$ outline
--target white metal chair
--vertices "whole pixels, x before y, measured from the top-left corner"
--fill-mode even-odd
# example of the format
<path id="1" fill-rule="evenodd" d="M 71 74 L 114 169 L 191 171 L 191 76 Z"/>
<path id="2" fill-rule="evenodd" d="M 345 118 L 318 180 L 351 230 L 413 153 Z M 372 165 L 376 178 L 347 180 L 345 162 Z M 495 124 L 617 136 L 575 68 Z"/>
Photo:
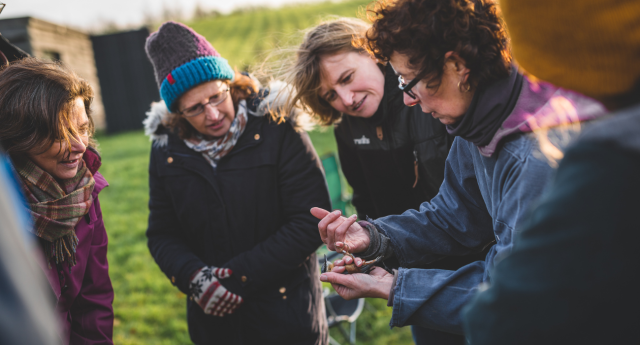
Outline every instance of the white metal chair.
<path id="1" fill-rule="evenodd" d="M 344 299 L 336 293 L 330 293 L 329 289 L 325 288 L 323 292 L 327 319 L 328 327 L 330 328 L 337 327 L 346 340 L 347 338 L 349 343 L 354 345 L 356 341 L 356 320 L 360 315 L 364 307 L 365 300 L 362 298 L 348 301 Z M 333 252 L 328 254 L 327 255 L 327 260 L 331 262 L 341 254 Z M 340 345 L 336 340 L 330 337 L 330 345 Z M 321 267 L 324 263 L 324 256 L 319 259 Z M 345 322 L 349 324 L 349 332 L 344 326 Z"/>

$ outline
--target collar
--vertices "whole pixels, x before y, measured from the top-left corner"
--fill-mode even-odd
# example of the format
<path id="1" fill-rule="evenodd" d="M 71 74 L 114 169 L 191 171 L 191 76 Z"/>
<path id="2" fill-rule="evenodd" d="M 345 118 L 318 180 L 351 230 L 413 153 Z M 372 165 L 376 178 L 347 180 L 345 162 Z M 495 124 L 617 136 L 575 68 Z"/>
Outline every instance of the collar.
<path id="1" fill-rule="evenodd" d="M 478 87 L 474 95 L 471 103 L 466 113 L 458 123 L 447 126 L 447 131 L 452 135 L 459 136 L 466 140 L 471 142 L 477 146 L 483 146 L 490 143 L 494 135 L 504 121 L 511 113 L 514 108 L 519 97 L 523 82 L 523 76 L 518 71 L 516 66 L 512 66 L 510 76 L 499 80 L 485 87 Z"/>
<path id="2" fill-rule="evenodd" d="M 535 131 L 539 129 L 546 129 L 591 120 L 605 116 L 607 112 L 606 108 L 599 102 L 573 91 L 560 88 L 549 83 L 540 81 L 533 81 L 525 76 L 521 94 L 513 111 L 506 119 L 495 133 L 488 144 L 484 146 L 477 146 L 483 156 L 489 157 L 495 152 L 500 141 L 507 136 L 514 133 L 526 133 Z"/>

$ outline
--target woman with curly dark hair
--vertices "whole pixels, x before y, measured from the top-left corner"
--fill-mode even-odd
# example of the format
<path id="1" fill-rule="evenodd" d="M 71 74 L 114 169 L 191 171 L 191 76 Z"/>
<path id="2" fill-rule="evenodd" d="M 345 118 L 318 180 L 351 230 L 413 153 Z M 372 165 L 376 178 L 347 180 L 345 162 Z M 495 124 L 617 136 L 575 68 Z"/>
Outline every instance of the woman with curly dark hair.
<path id="1" fill-rule="evenodd" d="M 342 265 L 352 263 L 348 257 L 329 273 L 322 274 L 321 280 L 330 282 L 343 297 L 354 298 L 366 296 L 385 298 L 393 309 L 390 326 L 416 325 L 462 335 L 460 311 L 482 284 L 490 281 L 492 266 L 510 253 L 513 236 L 529 206 L 537 200 L 553 172 L 554 162 L 547 159 L 542 146 L 551 142 L 560 145 L 565 136 L 558 136 L 557 126 L 577 123 L 600 116 L 604 109 L 600 103 L 573 92 L 548 84 L 529 80 L 512 65 L 506 31 L 495 4 L 487 0 L 401 0 L 390 4 L 380 0 L 370 9 L 373 25 L 361 42 L 378 60 L 389 62 L 397 75 L 407 105 L 417 105 L 447 126 L 447 131 L 456 136 L 445 166 L 445 178 L 437 196 L 417 209 L 364 223 L 316 208 L 311 211 L 320 219 L 319 230 L 324 242 L 332 249 L 348 243 L 352 252 L 360 254 L 355 265 L 361 265 L 363 260 L 396 257 L 403 268 L 391 274 L 377 267 L 369 274 L 342 275 Z M 464 255 L 481 249 L 488 241 L 495 241 L 485 259 L 455 270 L 422 269 L 410 268 L 434 261 L 444 255 Z M 540 140 L 531 131 L 546 127 L 548 136 Z"/>

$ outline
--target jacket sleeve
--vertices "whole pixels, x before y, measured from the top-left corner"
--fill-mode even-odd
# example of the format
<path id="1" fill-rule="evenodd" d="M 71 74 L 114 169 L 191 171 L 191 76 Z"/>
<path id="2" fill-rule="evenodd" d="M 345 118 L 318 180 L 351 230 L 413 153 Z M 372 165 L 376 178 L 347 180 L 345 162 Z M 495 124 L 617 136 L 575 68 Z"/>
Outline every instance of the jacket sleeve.
<path id="1" fill-rule="evenodd" d="M 395 247 L 406 261 L 415 262 L 407 253 L 416 256 L 422 253 L 413 251 L 420 247 L 426 252 L 432 252 L 460 254 L 466 252 L 468 248 L 481 248 L 496 239 L 497 243 L 491 248 L 485 260 L 473 262 L 455 271 L 432 269 L 400 269 L 395 290 L 391 326 L 414 324 L 462 335 L 461 311 L 463 307 L 477 291 L 479 285 L 489 280 L 489 273 L 494 264 L 508 255 L 511 250 L 513 234 L 532 204 L 537 201 L 553 171 L 546 161 L 538 160 L 533 153 L 523 160 L 508 153 L 500 156 L 501 169 L 495 169 L 493 176 L 479 175 L 492 180 L 491 197 L 486 198 L 490 205 L 492 218 L 487 210 L 481 211 L 485 204 L 478 192 L 473 191 L 478 188 L 477 181 L 472 182 L 458 177 L 473 174 L 474 168 L 464 165 L 473 163 L 473 157 L 469 156 L 470 149 L 477 149 L 469 144 L 464 147 L 457 138 L 448 161 L 445 182 L 438 195 L 431 204 L 423 205 L 420 214 L 410 214 L 409 226 L 404 230 L 396 226 L 388 227 L 396 236 Z M 407 241 L 402 231 L 412 230 L 419 235 Z M 442 231 L 446 232 L 450 238 L 443 235 Z M 409 241 L 420 241 L 417 245 Z M 481 164 L 475 169 L 483 169 Z M 394 236 L 389 239 L 394 243 Z"/>
<path id="2" fill-rule="evenodd" d="M 429 263 L 445 255 L 464 255 L 482 250 L 484 246 L 493 240 L 493 222 L 481 194 L 476 178 L 472 157 L 467 147 L 457 139 L 445 164 L 445 179 L 437 195 L 429 202 L 424 202 L 418 210 L 409 210 L 400 215 L 393 215 L 376 219 L 374 223 L 390 240 L 394 252 L 402 267 L 418 266 Z"/>
<path id="3" fill-rule="evenodd" d="M 640 220 L 637 215 L 640 208 L 640 179 L 640 161 L 637 155 L 617 148 L 613 150 L 605 145 L 589 143 L 578 146 L 568 152 L 558 168 L 557 174 L 549 191 L 529 216 L 517 238 L 511 255 L 498 263 L 492 273 L 491 286 L 471 301 L 463 317 L 468 339 L 474 344 L 499 344 L 634 343 L 638 337 L 631 331 L 637 322 L 637 274 L 638 270 L 637 245 L 639 238 Z"/>
<path id="4" fill-rule="evenodd" d="M 240 277 L 247 277 L 246 281 L 242 283 L 243 293 L 250 293 L 281 280 L 305 262 L 309 257 L 322 243 L 317 226 L 318 220 L 310 214 L 310 208 L 315 207 L 330 208 L 330 200 L 319 160 L 307 133 L 296 133 L 289 124 L 284 124 L 285 128 L 279 150 L 278 171 L 278 187 L 281 195 L 283 224 L 277 231 L 251 249 L 236 256 L 223 266 L 233 270 L 232 279 L 237 281 Z"/>
<path id="5" fill-rule="evenodd" d="M 88 258 L 82 286 L 70 310 L 72 320 L 70 334 L 70 344 L 112 344 L 114 314 L 112 305 L 114 294 L 108 270 L 107 253 L 108 240 L 102 217 L 99 201 L 97 197 L 94 201 L 97 218 L 94 227 L 91 248 Z"/>
<path id="6" fill-rule="evenodd" d="M 149 172 L 149 184 L 150 190 L 148 230 L 147 228 L 148 247 L 157 264 L 174 285 L 178 287 L 183 293 L 187 294 L 191 275 L 206 264 L 193 253 L 182 234 L 178 218 L 175 213 L 171 198 L 165 189 L 162 179 L 157 173 L 155 153 L 152 149 Z"/>
<path id="7" fill-rule="evenodd" d="M 350 147 L 345 141 L 344 134 L 344 129 L 336 128 L 334 132 L 336 140 L 341 167 L 343 173 L 349 184 L 353 190 L 352 203 L 356 208 L 359 219 L 367 219 L 367 217 L 375 217 L 376 213 L 365 178 L 365 175 L 361 166 L 360 161 L 355 149 Z"/>

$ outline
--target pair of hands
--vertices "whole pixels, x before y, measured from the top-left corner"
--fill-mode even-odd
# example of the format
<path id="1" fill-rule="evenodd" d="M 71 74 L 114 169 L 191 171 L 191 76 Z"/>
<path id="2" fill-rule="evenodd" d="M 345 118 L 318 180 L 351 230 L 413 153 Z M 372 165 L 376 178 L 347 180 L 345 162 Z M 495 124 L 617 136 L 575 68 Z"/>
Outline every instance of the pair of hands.
<path id="1" fill-rule="evenodd" d="M 237 308 L 243 303 L 243 298 L 228 291 L 225 287 L 220 284 L 219 280 L 226 279 L 232 275 L 232 270 L 225 268 L 219 268 L 211 266 L 206 266 L 195 273 L 189 285 L 190 294 L 198 305 L 202 308 L 205 314 L 222 317 L 232 313 Z"/>
<path id="2" fill-rule="evenodd" d="M 346 265 L 353 263 L 353 258 L 346 256 L 335 262 L 333 271 L 321 274 L 320 280 L 324 282 L 330 282 L 335 291 L 342 297 L 347 300 L 365 297 L 372 297 L 388 299 L 394 276 L 380 267 L 376 267 L 368 274 L 343 274 Z M 331 251 L 340 251 L 346 242 L 353 253 L 365 251 L 370 243 L 369 232 L 356 223 L 357 216 L 343 217 L 339 210 L 331 212 L 315 207 L 310 210 L 312 215 L 321 220 L 318 225 L 321 239 Z M 359 258 L 355 258 L 355 265 L 360 267 L 363 261 Z"/>

